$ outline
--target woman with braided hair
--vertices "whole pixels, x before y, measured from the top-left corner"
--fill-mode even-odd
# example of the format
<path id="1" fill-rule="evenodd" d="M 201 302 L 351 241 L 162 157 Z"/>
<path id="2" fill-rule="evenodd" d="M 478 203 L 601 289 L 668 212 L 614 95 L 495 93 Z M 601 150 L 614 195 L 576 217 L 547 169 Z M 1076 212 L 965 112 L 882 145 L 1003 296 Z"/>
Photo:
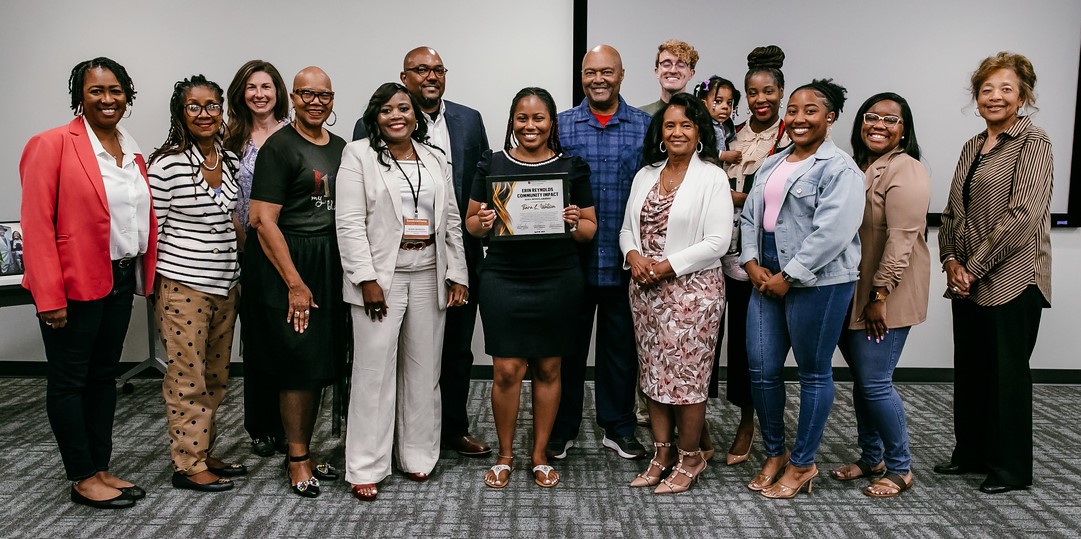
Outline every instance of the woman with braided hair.
<path id="1" fill-rule="evenodd" d="M 227 464 L 209 455 L 216 432 L 214 421 L 215 412 L 225 396 L 237 310 L 239 269 L 235 211 L 238 189 L 235 177 L 238 165 L 236 155 L 222 147 L 223 121 L 223 89 L 200 74 L 177 82 L 170 100 L 170 131 L 164 144 L 151 154 L 149 172 L 159 236 L 159 254 L 155 292 L 155 312 L 167 362 L 163 384 L 173 468 L 172 485 L 177 488 L 209 492 L 228 490 L 234 486 L 226 477 L 244 475 L 247 469 L 241 464 Z"/>
<path id="2" fill-rule="evenodd" d="M 811 491 L 811 482 L 818 473 L 814 460 L 833 401 L 832 358 L 857 281 L 861 250 L 858 234 L 864 207 L 864 175 L 852 159 L 828 139 L 829 131 L 843 108 L 846 90 L 828 79 L 800 86 L 790 96 L 785 115 L 786 130 L 794 145 L 764 160 L 741 214 L 742 252 L 740 259 L 753 287 L 747 317 L 747 344 L 752 394 L 767 458 L 760 472 L 747 486 L 769 498 L 792 498 L 806 485 Z M 796 359 L 801 390 L 799 421 L 791 454 L 785 448 L 783 367 L 790 348 Z"/>

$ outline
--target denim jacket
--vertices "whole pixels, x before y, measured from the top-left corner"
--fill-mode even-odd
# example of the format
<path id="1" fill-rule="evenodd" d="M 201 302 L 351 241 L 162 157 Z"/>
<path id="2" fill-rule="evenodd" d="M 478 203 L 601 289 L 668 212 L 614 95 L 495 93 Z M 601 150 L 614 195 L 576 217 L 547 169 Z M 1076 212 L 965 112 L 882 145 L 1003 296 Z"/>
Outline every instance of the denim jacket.
<path id="1" fill-rule="evenodd" d="M 793 286 L 807 287 L 833 285 L 857 280 L 861 251 L 858 230 L 863 218 L 864 202 L 864 176 L 850 156 L 828 139 L 818 149 L 813 156 L 787 179 L 784 188 L 785 196 L 776 222 L 775 237 L 780 267 L 795 280 Z M 742 251 L 739 261 L 741 265 L 759 257 L 764 207 L 763 199 L 765 183 L 776 166 L 794 151 L 793 145 L 767 159 L 759 169 L 741 215 Z"/>

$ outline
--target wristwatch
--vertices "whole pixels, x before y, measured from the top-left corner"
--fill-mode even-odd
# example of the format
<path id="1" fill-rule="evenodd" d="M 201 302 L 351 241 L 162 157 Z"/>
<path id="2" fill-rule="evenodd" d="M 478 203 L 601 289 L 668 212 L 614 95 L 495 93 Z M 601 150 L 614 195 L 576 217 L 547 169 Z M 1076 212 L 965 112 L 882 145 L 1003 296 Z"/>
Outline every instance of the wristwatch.
<path id="1" fill-rule="evenodd" d="M 781 275 L 783 279 L 784 280 L 789 283 L 793 283 L 797 281 L 796 279 L 785 271 L 782 270 Z"/>
<path id="2" fill-rule="evenodd" d="M 888 296 L 888 293 L 882 290 L 872 289 L 870 292 L 869 297 L 871 302 L 885 302 Z"/>

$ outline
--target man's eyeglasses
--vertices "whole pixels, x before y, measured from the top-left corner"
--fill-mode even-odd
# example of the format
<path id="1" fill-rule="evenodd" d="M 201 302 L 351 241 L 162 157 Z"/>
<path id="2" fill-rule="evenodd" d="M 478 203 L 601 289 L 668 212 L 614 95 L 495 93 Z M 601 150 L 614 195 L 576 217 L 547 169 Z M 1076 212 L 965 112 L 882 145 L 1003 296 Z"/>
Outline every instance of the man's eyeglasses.
<path id="1" fill-rule="evenodd" d="M 682 70 L 689 68 L 689 64 L 681 60 L 674 62 L 669 59 L 667 59 L 658 63 L 658 67 L 667 70 L 671 69 L 675 67 Z"/>
<path id="2" fill-rule="evenodd" d="M 863 115 L 863 122 L 868 125 L 873 125 L 881 121 L 888 127 L 895 127 L 903 121 L 900 117 L 893 115 L 880 116 L 877 114 L 868 112 Z"/>
<path id="3" fill-rule="evenodd" d="M 423 65 L 424 64 L 410 68 L 406 68 L 405 71 L 414 73 L 423 78 L 428 77 L 432 72 L 438 77 L 444 77 L 448 70 L 442 65 L 433 66 Z"/>
<path id="4" fill-rule="evenodd" d="M 322 104 L 328 104 L 333 101 L 335 93 L 330 91 L 318 92 L 307 89 L 301 89 L 299 90 L 294 90 L 294 94 L 298 95 L 304 104 L 309 104 L 317 99 Z"/>
<path id="5" fill-rule="evenodd" d="M 204 111 L 210 116 L 214 117 L 222 115 L 223 108 L 221 104 L 215 103 L 210 103 L 206 105 L 201 105 L 194 103 L 191 103 L 184 105 L 184 109 L 188 116 L 197 117 Z"/>

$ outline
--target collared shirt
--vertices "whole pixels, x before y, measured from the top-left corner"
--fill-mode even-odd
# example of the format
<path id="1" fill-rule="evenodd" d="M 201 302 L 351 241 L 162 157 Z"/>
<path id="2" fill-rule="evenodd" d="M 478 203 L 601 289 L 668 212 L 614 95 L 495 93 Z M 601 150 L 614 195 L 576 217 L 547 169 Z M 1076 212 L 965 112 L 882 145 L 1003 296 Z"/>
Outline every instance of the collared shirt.
<path id="1" fill-rule="evenodd" d="M 118 167 L 115 159 L 104 147 L 87 121 L 83 118 L 91 145 L 97 158 L 101 175 L 103 179 L 110 218 L 110 256 L 113 261 L 146 253 L 149 238 L 150 226 L 148 217 L 151 206 L 151 199 L 149 189 L 135 158 L 141 152 L 134 140 L 123 127 L 117 126 L 118 139 L 123 155 L 121 159 L 122 164 Z"/>
<path id="2" fill-rule="evenodd" d="M 598 223 L 596 232 L 586 261 L 587 283 L 592 286 L 618 286 L 625 283 L 622 254 L 619 245 L 619 234 L 622 226 L 625 208 L 634 176 L 641 167 L 643 143 L 651 120 L 649 115 L 628 105 L 621 97 L 615 114 L 603 128 L 590 109 L 586 99 L 578 106 L 558 114 L 560 142 L 565 153 L 582 158 L 590 166 L 590 180 Z"/>
<path id="3" fill-rule="evenodd" d="M 1028 117 L 1021 117 L 1012 127 L 999 134 L 994 148 L 981 156 L 971 175 L 969 204 L 964 204 L 963 193 L 970 171 L 988 136 L 986 129 L 968 141 L 963 147 L 954 176 L 947 205 L 941 214 L 942 224 L 939 235 L 941 260 L 954 256 L 976 280 L 970 289 L 970 299 L 980 306 L 1002 305 L 1019 296 L 1027 286 L 1036 284 L 1049 307 L 1051 296 L 1050 206 L 1053 182 L 1053 160 L 1050 140 L 1044 130 L 1033 125 Z M 946 297 L 960 299 L 947 291 Z"/>
<path id="4" fill-rule="evenodd" d="M 446 103 L 441 98 L 438 114 L 434 120 L 427 112 L 422 111 L 422 115 L 427 124 L 428 134 L 431 143 L 441 149 L 449 162 L 451 158 L 451 151 L 449 131 L 446 119 Z M 450 163 L 453 168 L 454 164 Z"/>

